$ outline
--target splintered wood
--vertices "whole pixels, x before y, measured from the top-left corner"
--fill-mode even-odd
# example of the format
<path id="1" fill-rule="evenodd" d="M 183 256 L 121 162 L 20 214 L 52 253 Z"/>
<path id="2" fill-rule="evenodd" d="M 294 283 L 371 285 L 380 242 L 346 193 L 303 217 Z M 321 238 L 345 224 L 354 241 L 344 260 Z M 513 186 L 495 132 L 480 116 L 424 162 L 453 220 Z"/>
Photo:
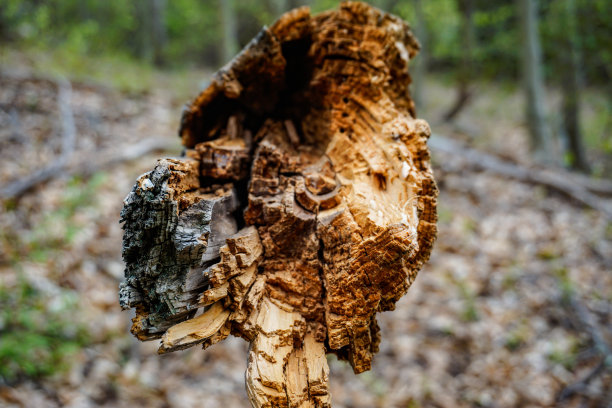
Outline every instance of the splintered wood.
<path id="1" fill-rule="evenodd" d="M 369 370 L 381 339 L 375 313 L 390 310 L 405 293 L 429 255 L 436 233 L 436 187 L 431 170 L 426 142 L 431 132 L 426 122 L 415 118 L 414 106 L 408 92 L 408 64 L 419 48 L 406 23 L 365 4 L 346 2 L 338 10 L 312 16 L 306 7 L 284 14 L 272 27 L 263 29 L 237 57 L 217 73 L 211 83 L 184 112 L 180 132 L 186 151 L 184 158 L 160 160 L 154 170 L 141 176 L 126 200 L 123 211 L 126 278 L 119 289 L 121 306 L 137 310 L 131 332 L 141 340 L 161 339 L 160 354 L 200 344 L 205 348 L 233 334 L 250 342 L 246 379 L 248 397 L 255 407 L 329 407 L 327 352 L 349 361 L 356 373 Z"/>

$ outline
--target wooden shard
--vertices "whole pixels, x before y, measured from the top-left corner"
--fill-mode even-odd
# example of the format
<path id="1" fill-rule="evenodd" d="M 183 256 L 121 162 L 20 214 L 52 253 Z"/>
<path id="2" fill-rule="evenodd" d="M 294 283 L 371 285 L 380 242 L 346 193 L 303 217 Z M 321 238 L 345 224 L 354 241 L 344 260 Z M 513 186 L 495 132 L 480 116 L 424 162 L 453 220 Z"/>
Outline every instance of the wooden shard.
<path id="1" fill-rule="evenodd" d="M 415 118 L 414 105 L 408 92 L 408 65 L 420 47 L 403 21 L 363 3 L 343 2 L 338 10 L 311 16 L 307 8 L 294 9 L 260 32 L 234 60 L 221 69 L 183 114 L 180 135 L 186 148 L 186 158 L 160 160 L 154 170 L 140 177 L 123 209 L 126 278 L 120 289 L 121 306 L 137 309 L 132 331 L 141 341 L 162 337 L 160 354 L 200 344 L 205 348 L 233 334 L 250 342 L 246 379 L 247 393 L 254 407 L 330 407 L 326 352 L 348 360 L 356 373 L 369 370 L 381 339 L 375 314 L 393 309 L 429 256 L 436 233 L 436 188 L 429 161 L 427 122 Z"/>

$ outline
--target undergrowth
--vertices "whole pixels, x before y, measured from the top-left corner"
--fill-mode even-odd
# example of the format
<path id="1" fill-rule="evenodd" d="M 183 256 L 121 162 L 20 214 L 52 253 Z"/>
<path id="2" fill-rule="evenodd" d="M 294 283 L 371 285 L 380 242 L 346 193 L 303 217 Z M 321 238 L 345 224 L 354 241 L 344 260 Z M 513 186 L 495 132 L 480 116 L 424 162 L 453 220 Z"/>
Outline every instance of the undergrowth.
<path id="1" fill-rule="evenodd" d="M 0 285 L 0 382 L 10 384 L 29 379 L 40 379 L 66 370 L 70 365 L 70 358 L 89 342 L 88 334 L 84 327 L 74 323 L 71 314 L 77 302 L 77 297 L 73 292 L 64 290 L 51 296 L 36 288 L 24 279 L 20 279 L 17 287 L 11 288 Z"/>

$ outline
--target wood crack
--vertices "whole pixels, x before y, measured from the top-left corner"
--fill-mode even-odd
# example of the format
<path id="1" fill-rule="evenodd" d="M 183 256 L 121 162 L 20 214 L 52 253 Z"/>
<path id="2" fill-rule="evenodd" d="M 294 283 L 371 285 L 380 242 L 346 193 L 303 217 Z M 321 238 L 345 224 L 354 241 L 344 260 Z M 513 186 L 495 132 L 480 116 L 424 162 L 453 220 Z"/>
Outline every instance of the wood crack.
<path id="1" fill-rule="evenodd" d="M 183 113 L 180 134 L 186 149 L 182 159 L 161 159 L 153 170 L 140 177 L 126 200 L 123 212 L 126 277 L 119 290 L 122 308 L 136 308 L 132 331 L 141 341 L 161 338 L 160 354 L 201 344 L 204 349 L 234 334 L 250 342 L 246 378 L 248 396 L 254 407 L 331 407 L 326 352 L 348 360 L 356 373 L 369 370 L 381 339 L 375 314 L 390 309 L 407 290 L 424 261 L 428 258 L 436 233 L 435 224 L 436 188 L 428 161 L 427 140 L 430 128 L 413 118 L 413 105 L 407 90 L 410 79 L 406 72 L 409 57 L 419 49 L 405 22 L 362 3 L 344 2 L 338 10 L 311 17 L 307 7 L 289 12 L 263 31 L 233 60 L 216 74 L 212 82 Z"/>

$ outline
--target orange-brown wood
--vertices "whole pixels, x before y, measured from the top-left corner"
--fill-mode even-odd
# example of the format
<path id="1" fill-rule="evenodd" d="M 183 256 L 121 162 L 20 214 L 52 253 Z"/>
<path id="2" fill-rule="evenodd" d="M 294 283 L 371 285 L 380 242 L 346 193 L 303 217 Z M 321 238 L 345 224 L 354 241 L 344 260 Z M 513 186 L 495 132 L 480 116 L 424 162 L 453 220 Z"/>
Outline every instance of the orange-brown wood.
<path id="1" fill-rule="evenodd" d="M 142 176 L 127 199 L 124 211 L 126 279 L 121 288 L 121 305 L 137 308 L 132 331 L 141 339 L 162 338 L 161 353 L 200 344 L 207 347 L 232 334 L 251 342 L 247 367 L 247 391 L 253 406 L 329 407 L 327 352 L 349 361 L 357 374 L 370 368 L 380 340 L 376 313 L 391 309 L 406 292 L 429 255 L 436 233 L 436 186 L 432 175 L 426 142 L 430 134 L 428 123 L 416 118 L 409 92 L 408 67 L 419 46 L 404 21 L 362 3 L 346 2 L 337 10 L 312 16 L 307 8 L 295 9 L 261 32 L 234 60 L 216 74 L 210 86 L 185 110 L 180 133 L 188 154 L 181 160 L 162 160 L 153 171 Z"/>

